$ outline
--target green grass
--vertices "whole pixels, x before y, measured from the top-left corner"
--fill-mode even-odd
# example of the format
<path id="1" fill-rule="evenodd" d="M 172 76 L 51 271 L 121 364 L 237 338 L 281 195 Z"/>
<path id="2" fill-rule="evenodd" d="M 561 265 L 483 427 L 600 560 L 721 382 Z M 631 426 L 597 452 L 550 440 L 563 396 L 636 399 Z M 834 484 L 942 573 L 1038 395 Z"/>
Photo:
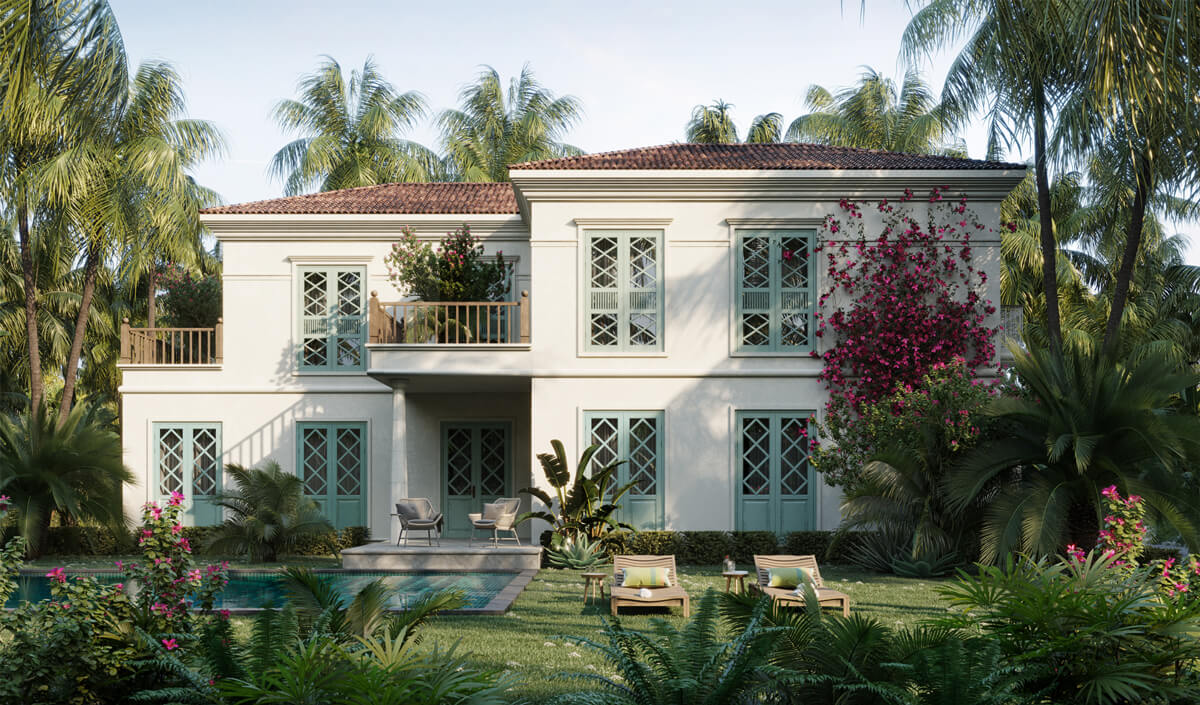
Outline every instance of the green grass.
<path id="1" fill-rule="evenodd" d="M 536 702 L 548 696 L 575 689 L 576 684 L 554 677 L 561 672 L 611 673 L 594 652 L 561 642 L 561 635 L 600 638 L 601 617 L 609 615 L 608 603 L 582 604 L 583 580 L 578 571 L 542 570 L 504 616 L 441 616 L 423 629 L 424 640 L 446 645 L 459 641 L 459 649 L 468 653 L 479 665 L 512 672 L 521 683 L 513 695 L 526 697 Z M 852 611 L 876 617 L 889 626 L 911 625 L 921 620 L 945 615 L 946 607 L 932 588 L 941 581 L 907 579 L 885 576 L 846 567 L 828 566 L 821 571 L 828 586 L 850 594 Z M 707 588 L 724 589 L 719 567 L 681 567 L 681 581 L 695 602 Z M 683 622 L 681 610 L 673 609 L 669 615 L 663 610 L 622 611 L 622 623 L 634 628 L 646 628 L 653 617 L 664 617 L 680 626 Z"/>

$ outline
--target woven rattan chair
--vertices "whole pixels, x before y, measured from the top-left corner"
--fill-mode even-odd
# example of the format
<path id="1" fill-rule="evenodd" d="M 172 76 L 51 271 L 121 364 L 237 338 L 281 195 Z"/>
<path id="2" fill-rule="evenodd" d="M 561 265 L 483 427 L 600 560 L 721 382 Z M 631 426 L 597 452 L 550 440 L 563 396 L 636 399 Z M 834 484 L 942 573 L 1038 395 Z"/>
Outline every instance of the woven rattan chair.
<path id="1" fill-rule="evenodd" d="M 435 512 L 431 501 L 427 498 L 405 498 L 396 503 L 396 512 L 391 515 L 399 518 L 400 530 L 395 544 L 400 545 L 402 538 L 408 546 L 408 534 L 412 531 L 426 531 L 428 544 L 432 546 L 435 536 L 440 547 L 440 533 L 443 521 L 443 515 L 439 512 Z"/>
<path id="2" fill-rule="evenodd" d="M 690 600 L 686 591 L 679 585 L 674 555 L 618 555 L 613 558 L 614 580 L 611 592 L 611 614 L 617 616 L 619 607 L 642 607 L 681 606 L 685 618 L 690 617 Z M 649 588 L 650 597 L 643 597 L 640 593 L 642 588 L 622 587 L 625 569 L 632 567 L 666 567 L 669 585 L 665 587 Z"/>
<path id="3" fill-rule="evenodd" d="M 467 514 L 472 526 L 472 535 L 469 543 L 473 545 L 475 541 L 476 531 L 491 531 L 491 547 L 497 547 L 501 539 L 498 533 L 503 532 L 511 533 L 511 538 L 519 547 L 520 543 L 515 527 L 521 500 L 517 498 L 503 498 L 489 504 L 484 504 L 484 512 Z M 502 540 L 511 540 L 507 538 Z"/>
<path id="4" fill-rule="evenodd" d="M 754 588 L 763 593 L 771 596 L 777 604 L 803 607 L 806 596 L 794 594 L 793 588 L 769 587 L 769 569 L 774 568 L 804 568 L 811 572 L 817 587 L 816 594 L 820 606 L 840 607 L 844 616 L 849 616 L 849 596 L 844 593 L 825 587 L 814 555 L 754 555 L 757 578 Z"/>

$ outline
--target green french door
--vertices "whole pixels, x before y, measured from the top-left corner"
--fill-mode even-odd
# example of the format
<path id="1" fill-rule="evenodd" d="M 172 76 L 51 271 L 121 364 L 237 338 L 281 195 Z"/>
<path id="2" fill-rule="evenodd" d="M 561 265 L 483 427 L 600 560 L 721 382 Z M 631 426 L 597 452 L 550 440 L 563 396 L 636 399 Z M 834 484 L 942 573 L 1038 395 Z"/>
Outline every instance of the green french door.
<path id="1" fill-rule="evenodd" d="M 511 458 L 512 454 L 511 425 L 507 422 L 444 422 L 441 426 L 442 506 L 445 520 L 444 536 L 464 538 L 471 534 L 471 524 L 466 515 L 482 511 L 482 505 L 511 495 Z"/>
<path id="2" fill-rule="evenodd" d="M 306 496 L 316 501 L 327 518 L 337 528 L 366 525 L 366 424 L 359 422 L 303 422 L 298 425 L 298 462 Z"/>
<path id="3" fill-rule="evenodd" d="M 791 412 L 739 412 L 736 419 L 737 447 L 737 497 L 735 510 L 737 530 L 746 531 L 771 531 L 778 534 L 815 529 L 815 479 L 809 456 L 809 439 L 808 435 L 810 412 Z"/>
<path id="4" fill-rule="evenodd" d="M 221 428 L 219 424 L 205 423 L 155 423 L 153 429 L 155 466 L 158 472 L 158 495 L 160 503 L 168 501 L 174 491 L 184 495 L 182 520 L 187 525 L 212 525 L 222 523 L 221 509 L 213 504 L 213 499 L 221 490 Z"/>
<path id="5" fill-rule="evenodd" d="M 664 526 L 662 457 L 663 459 L 663 415 L 662 411 L 640 412 L 591 411 L 583 414 L 588 446 L 596 443 L 599 447 L 593 458 L 593 465 L 601 467 L 615 460 L 625 460 L 616 472 L 616 487 L 632 482 L 633 486 L 620 502 L 617 519 L 642 530 L 661 530 Z"/>

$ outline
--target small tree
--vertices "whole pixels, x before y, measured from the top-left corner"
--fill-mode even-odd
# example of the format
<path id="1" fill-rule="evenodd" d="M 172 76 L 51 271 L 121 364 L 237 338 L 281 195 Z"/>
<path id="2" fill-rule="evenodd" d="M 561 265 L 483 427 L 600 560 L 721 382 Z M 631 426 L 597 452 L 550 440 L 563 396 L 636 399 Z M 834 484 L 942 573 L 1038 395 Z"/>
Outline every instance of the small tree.
<path id="1" fill-rule="evenodd" d="M 486 260 L 481 242 L 471 234 L 466 224 L 447 235 L 436 248 L 430 243 L 419 240 L 410 227 L 403 228 L 400 242 L 393 243 L 391 252 L 385 257 L 390 279 L 397 289 L 424 301 L 493 301 L 502 299 L 505 295 L 506 271 L 502 252 L 498 252 L 494 260 Z"/>
<path id="2" fill-rule="evenodd" d="M 187 270 L 177 265 L 169 265 L 157 278 L 157 285 L 166 291 L 161 296 L 161 302 L 165 311 L 168 325 L 182 327 L 213 327 L 222 314 L 222 300 L 221 279 L 219 275 L 205 275 Z"/>

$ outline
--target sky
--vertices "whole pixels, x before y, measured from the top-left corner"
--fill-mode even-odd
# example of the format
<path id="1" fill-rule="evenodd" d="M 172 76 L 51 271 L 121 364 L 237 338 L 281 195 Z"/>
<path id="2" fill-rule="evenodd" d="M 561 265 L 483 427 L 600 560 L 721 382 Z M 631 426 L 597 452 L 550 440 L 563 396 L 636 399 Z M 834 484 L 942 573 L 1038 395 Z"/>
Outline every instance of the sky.
<path id="1" fill-rule="evenodd" d="M 197 168 L 196 179 L 233 203 L 281 196 L 282 184 L 267 173 L 272 154 L 296 136 L 282 133 L 270 115 L 281 98 L 295 97 L 297 80 L 329 54 L 348 71 L 372 55 L 381 73 L 401 91 L 416 90 L 426 97 L 432 112 L 456 106 L 458 93 L 485 65 L 494 67 L 506 81 L 528 63 L 540 82 L 556 94 L 571 94 L 583 101 L 584 117 L 567 139 L 588 153 L 681 141 L 692 107 L 719 98 L 733 104 L 734 120 L 742 132 L 756 114 L 774 111 L 784 114 L 785 124 L 805 112 L 803 93 L 814 83 L 834 89 L 854 83 L 865 65 L 901 80 L 905 67 L 898 60 L 900 35 L 911 14 L 903 0 L 843 0 L 636 2 L 609 0 L 601 2 L 440 2 L 221 0 L 111 0 L 132 61 L 168 60 L 182 76 L 191 117 L 213 121 L 227 137 L 228 154 Z M 939 89 L 954 53 L 942 51 L 919 65 L 932 86 Z M 438 136 L 431 116 L 404 136 L 436 149 Z M 971 157 L 983 157 L 987 138 L 980 123 L 964 132 Z M 1182 227 L 1193 236 L 1188 261 L 1200 265 L 1200 227 Z M 1023 162 L 1029 155 L 1014 150 L 1006 159 Z"/>

